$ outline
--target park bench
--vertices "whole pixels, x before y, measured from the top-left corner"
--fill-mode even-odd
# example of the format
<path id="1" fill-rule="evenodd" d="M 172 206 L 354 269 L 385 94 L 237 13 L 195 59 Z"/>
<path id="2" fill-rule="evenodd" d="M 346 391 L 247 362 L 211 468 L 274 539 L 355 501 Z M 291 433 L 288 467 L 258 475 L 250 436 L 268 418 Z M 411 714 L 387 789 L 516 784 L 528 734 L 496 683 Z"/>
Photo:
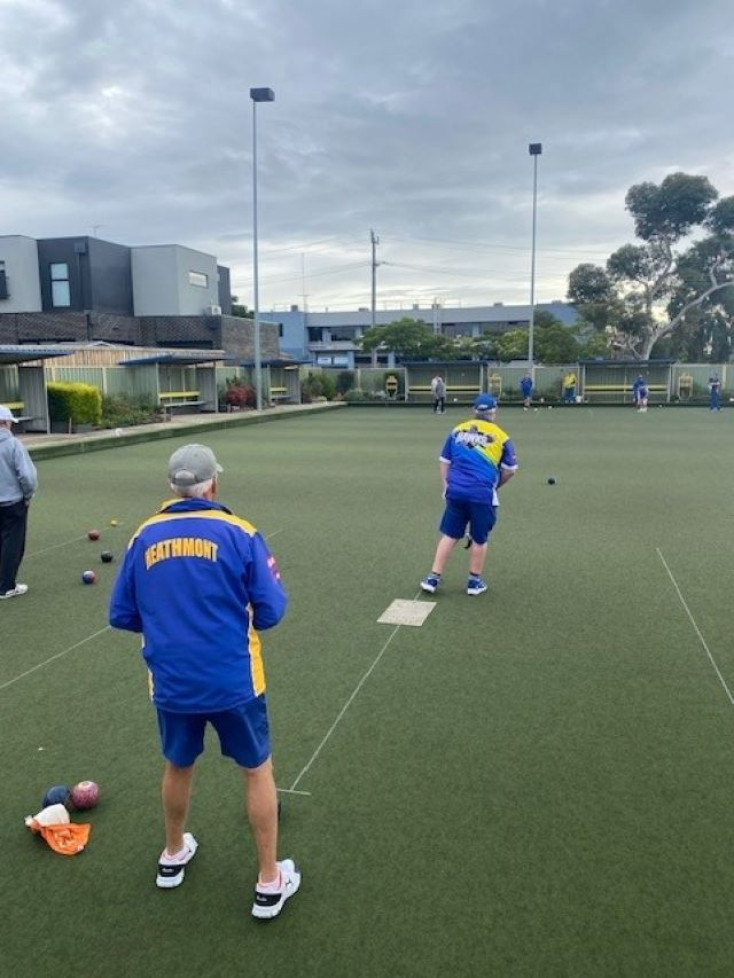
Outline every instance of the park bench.
<path id="1" fill-rule="evenodd" d="M 269 396 L 271 403 L 277 403 L 289 401 L 291 399 L 291 395 L 286 387 L 282 386 L 283 387 L 271 387 Z"/>
<path id="2" fill-rule="evenodd" d="M 603 394 L 628 394 L 633 395 L 633 384 L 586 384 L 583 389 L 584 395 Z M 666 384 L 647 384 L 649 395 L 658 394 L 667 395 L 668 389 Z"/>
<path id="3" fill-rule="evenodd" d="M 34 416 L 25 415 L 22 413 L 25 407 L 24 402 L 20 401 L 14 402 L 5 402 L 5 406 L 11 410 L 15 417 L 15 424 L 18 431 L 23 431 L 27 422 L 34 420 Z"/>
<path id="4" fill-rule="evenodd" d="M 159 395 L 159 400 L 164 416 L 167 420 L 171 419 L 174 411 L 180 411 L 181 413 L 192 412 L 198 412 L 201 407 L 205 405 L 205 401 L 201 400 L 200 393 L 197 389 L 193 391 L 177 391 L 161 392 Z"/>

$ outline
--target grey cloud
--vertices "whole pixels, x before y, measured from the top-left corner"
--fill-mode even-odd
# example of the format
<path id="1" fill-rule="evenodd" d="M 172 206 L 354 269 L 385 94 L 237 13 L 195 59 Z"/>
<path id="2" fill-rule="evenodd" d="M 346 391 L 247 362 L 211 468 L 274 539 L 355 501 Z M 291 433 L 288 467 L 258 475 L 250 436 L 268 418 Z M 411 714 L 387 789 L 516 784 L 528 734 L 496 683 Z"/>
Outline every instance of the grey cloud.
<path id="1" fill-rule="evenodd" d="M 5 234 L 79 234 L 100 223 L 102 236 L 129 244 L 175 241 L 211 252 L 233 269 L 234 291 L 246 301 L 251 292 L 251 86 L 270 85 L 277 100 L 258 109 L 262 301 L 285 306 L 307 291 L 312 305 L 364 304 L 369 298 L 369 228 L 381 234 L 379 280 L 386 296 L 447 295 L 470 302 L 527 301 L 532 173 L 527 143 L 542 141 L 539 175 L 538 298 L 558 298 L 569 270 L 589 255 L 632 239 L 632 223 L 624 212 L 624 194 L 632 183 L 660 179 L 674 168 L 706 173 L 723 193 L 731 193 L 732 140 L 727 126 L 733 30 L 728 2 L 708 0 L 693 6 L 680 0 L 609 0 L 590 4 L 581 0 L 443 0 L 367 0 L 356 7 L 339 0 L 223 0 L 144 3 L 140 0 L 9 0 L 0 45 L 0 122 L 4 136 Z"/>

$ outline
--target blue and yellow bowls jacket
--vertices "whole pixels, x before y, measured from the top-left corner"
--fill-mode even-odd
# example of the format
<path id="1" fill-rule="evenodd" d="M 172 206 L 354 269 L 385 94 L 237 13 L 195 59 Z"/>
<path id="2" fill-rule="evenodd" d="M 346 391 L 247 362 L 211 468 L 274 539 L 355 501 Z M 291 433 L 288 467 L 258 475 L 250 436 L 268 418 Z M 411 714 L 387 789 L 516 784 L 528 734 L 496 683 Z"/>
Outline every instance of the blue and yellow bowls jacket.
<path id="1" fill-rule="evenodd" d="M 217 502 L 201 499 L 178 499 L 165 503 L 160 511 L 140 526 L 130 541 L 111 596 L 109 619 L 111 626 L 143 634 L 143 654 L 149 670 L 152 700 L 160 709 L 185 713 L 216 712 L 231 709 L 265 692 L 265 677 L 258 632 L 276 625 L 284 616 L 288 601 L 275 560 L 256 528 Z"/>
<path id="2" fill-rule="evenodd" d="M 501 469 L 516 470 L 518 466 L 514 446 L 506 432 L 493 422 L 480 419 L 473 419 L 459 424 L 449 434 L 441 451 L 440 460 L 449 464 L 446 498 L 498 505 L 497 490 L 500 483 Z"/>

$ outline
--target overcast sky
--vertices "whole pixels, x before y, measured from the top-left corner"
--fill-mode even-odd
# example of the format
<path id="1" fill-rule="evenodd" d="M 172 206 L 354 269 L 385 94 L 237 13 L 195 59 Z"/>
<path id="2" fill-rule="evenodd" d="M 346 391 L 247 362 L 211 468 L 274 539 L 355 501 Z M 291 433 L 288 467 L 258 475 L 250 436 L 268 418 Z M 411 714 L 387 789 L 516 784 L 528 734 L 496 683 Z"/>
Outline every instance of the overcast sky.
<path id="1" fill-rule="evenodd" d="M 378 235 L 377 308 L 437 301 L 465 306 L 530 300 L 533 166 L 527 144 L 539 141 L 536 300 L 563 299 L 569 271 L 584 260 L 603 264 L 611 251 L 635 237 L 623 200 L 630 185 L 680 171 L 708 176 L 723 197 L 734 194 L 734 143 L 731 102 L 734 78 L 734 20 L 728 0 L 360 0 L 0 0 L 1 233 L 43 237 L 94 234 L 125 245 L 177 243 L 207 252 L 232 269 L 233 293 L 252 306 L 252 87 L 271 87 L 276 101 L 257 106 L 260 307 L 264 310 L 304 303 L 312 310 L 356 308 L 371 302 L 370 228 Z"/>

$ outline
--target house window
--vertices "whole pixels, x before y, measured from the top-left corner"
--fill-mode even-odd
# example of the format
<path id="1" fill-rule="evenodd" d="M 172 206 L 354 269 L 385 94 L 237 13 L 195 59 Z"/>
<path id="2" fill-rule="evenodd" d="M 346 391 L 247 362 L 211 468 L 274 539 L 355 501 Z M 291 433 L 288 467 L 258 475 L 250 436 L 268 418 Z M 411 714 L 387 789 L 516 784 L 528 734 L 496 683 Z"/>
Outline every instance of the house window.
<path id="1" fill-rule="evenodd" d="M 207 274 L 190 270 L 188 274 L 189 284 L 201 288 L 208 288 L 209 278 Z"/>
<path id="2" fill-rule="evenodd" d="M 331 341 L 353 342 L 357 331 L 357 327 L 343 327 L 336 327 L 331 329 Z"/>
<path id="3" fill-rule="evenodd" d="M 53 307 L 71 307 L 69 275 L 69 267 L 67 263 L 51 263 L 50 268 L 52 303 Z"/>

